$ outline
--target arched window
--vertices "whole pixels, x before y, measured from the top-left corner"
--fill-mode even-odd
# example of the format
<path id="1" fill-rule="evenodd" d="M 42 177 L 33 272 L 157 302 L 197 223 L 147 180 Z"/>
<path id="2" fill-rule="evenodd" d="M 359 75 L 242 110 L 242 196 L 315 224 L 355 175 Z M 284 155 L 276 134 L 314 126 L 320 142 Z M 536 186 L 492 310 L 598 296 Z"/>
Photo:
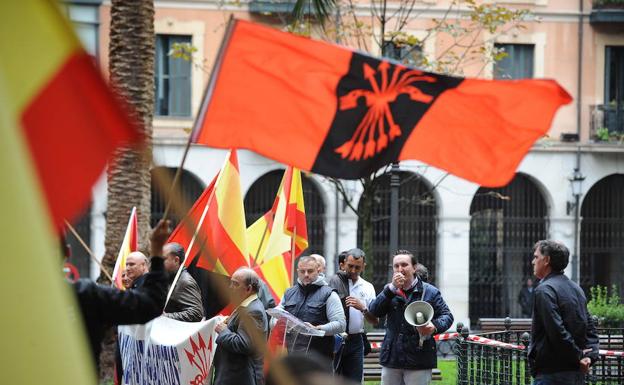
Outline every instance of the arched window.
<path id="1" fill-rule="evenodd" d="M 195 201 L 201 194 L 205 187 L 201 181 L 193 174 L 186 170 L 182 170 L 180 177 L 179 185 L 183 195 L 190 208 Z M 154 227 L 163 216 L 167 203 L 164 198 L 164 196 L 154 183 L 154 179 L 152 176 L 151 189 L 151 226 Z M 172 229 L 174 229 L 180 219 L 170 211 L 169 218 L 172 222 Z M 165 168 L 172 181 L 173 179 L 177 168 Z"/>
<path id="2" fill-rule="evenodd" d="M 622 195 L 624 188 L 624 174 L 614 174 L 599 180 L 588 192 L 581 207 L 581 214 L 582 218 L 580 236 L 580 284 L 588 294 L 590 287 L 595 285 L 610 286 L 617 283 L 621 297 L 624 293 L 622 282 L 624 271 L 624 202 Z"/>
<path id="3" fill-rule="evenodd" d="M 532 249 L 536 241 L 547 237 L 547 206 L 544 198 L 534 183 L 526 176 L 518 173 L 508 185 L 500 188 L 479 188 L 471 203 L 469 290 L 469 314 L 472 324 L 482 317 L 522 317 L 521 309 L 518 302 L 518 294 L 528 278 L 532 278 L 532 269 L 531 265 Z"/>
<path id="4" fill-rule="evenodd" d="M 324 242 L 325 234 L 324 230 L 325 220 L 325 206 L 320 192 L 314 181 L 302 174 L 302 184 L 308 234 L 309 248 L 303 252 L 306 254 L 316 253 L 324 255 Z M 247 227 L 249 226 L 272 208 L 281 181 L 284 174 L 284 170 L 274 170 L 263 175 L 256 180 L 249 189 L 244 199 L 244 203 Z"/>
<path id="5" fill-rule="evenodd" d="M 418 261 L 427 267 L 429 271 L 429 282 L 435 283 L 436 279 L 437 205 L 430 186 L 417 174 L 403 171 L 399 173 L 400 180 L 399 195 L 399 249 L 405 249 L 411 252 L 417 257 Z M 374 193 L 371 217 L 372 235 L 372 250 L 368 250 L 366 275 L 370 278 L 378 293 L 389 280 L 389 273 L 391 268 L 390 233 L 390 174 L 385 174 L 375 179 L 372 189 Z M 358 222 L 358 247 L 364 247 L 364 223 L 361 216 Z M 366 197 L 362 196 L 359 202 L 358 211 L 362 214 Z"/>

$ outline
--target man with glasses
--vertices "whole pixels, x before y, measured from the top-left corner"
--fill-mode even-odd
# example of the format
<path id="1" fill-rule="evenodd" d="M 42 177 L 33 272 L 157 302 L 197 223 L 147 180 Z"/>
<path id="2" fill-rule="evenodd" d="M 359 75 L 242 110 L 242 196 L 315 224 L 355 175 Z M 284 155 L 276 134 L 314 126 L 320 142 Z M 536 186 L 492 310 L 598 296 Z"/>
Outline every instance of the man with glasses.
<path id="1" fill-rule="evenodd" d="M 266 341 L 268 330 L 268 323 L 264 307 L 257 294 L 260 286 L 260 280 L 256 272 L 249 268 L 240 268 L 231 276 L 230 287 L 230 293 L 231 303 L 237 306 L 226 321 L 215 325 L 215 331 L 219 334 L 216 340 L 217 346 L 214 361 L 215 375 L 213 383 L 221 385 L 260 385 L 264 383 L 263 370 L 263 354 L 261 348 Z"/>

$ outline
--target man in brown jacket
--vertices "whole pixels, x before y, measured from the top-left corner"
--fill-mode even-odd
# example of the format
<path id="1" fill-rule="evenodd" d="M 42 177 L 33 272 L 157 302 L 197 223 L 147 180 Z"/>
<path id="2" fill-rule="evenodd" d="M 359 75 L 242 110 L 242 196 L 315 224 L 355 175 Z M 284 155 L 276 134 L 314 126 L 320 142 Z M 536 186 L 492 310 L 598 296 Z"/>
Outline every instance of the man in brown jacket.
<path id="1" fill-rule="evenodd" d="M 200 288 L 192 276 L 184 269 L 183 269 L 178 280 L 171 296 L 164 310 L 164 315 L 170 318 L 187 322 L 197 322 L 202 320 L 203 316 L 203 308 Z M 168 243 L 163 248 L 164 263 L 165 269 L 170 274 L 170 282 L 171 284 L 177 272 L 184 261 L 185 255 L 184 247 L 177 243 Z"/>

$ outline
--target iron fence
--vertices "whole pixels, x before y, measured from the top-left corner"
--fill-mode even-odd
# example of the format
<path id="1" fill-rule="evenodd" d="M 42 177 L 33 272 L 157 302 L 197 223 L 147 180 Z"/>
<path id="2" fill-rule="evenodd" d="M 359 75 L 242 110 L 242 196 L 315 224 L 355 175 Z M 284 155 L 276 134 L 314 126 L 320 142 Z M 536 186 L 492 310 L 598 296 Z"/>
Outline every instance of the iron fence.
<path id="1" fill-rule="evenodd" d="M 528 385 L 532 383 L 527 356 L 527 349 L 530 338 L 529 332 L 510 330 L 511 323 L 506 323 L 504 331 L 471 335 L 468 328 L 458 323 L 458 330 L 460 334 L 453 349 L 457 360 L 457 385 Z M 624 383 L 624 357 L 622 353 L 622 333 L 624 329 L 616 329 L 598 328 L 598 333 L 600 337 L 600 358 L 592 365 L 591 370 L 586 377 L 586 383 L 592 385 L 619 385 Z M 620 351 L 612 351 L 611 348 L 619 348 Z"/>

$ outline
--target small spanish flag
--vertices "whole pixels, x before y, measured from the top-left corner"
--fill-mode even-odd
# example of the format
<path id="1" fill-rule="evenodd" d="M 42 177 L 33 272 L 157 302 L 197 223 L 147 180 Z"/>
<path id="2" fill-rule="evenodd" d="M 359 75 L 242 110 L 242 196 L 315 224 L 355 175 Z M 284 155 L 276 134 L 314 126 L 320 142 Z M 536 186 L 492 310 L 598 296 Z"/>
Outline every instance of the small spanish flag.
<path id="1" fill-rule="evenodd" d="M 90 57 L 82 49 L 70 26 L 60 13 L 59 4 L 46 0 L 0 1 L 0 176 L 4 182 L 0 192 L 0 237 L 6 257 L 0 273 L 0 290 L 6 310 L 0 318 L 1 338 L 6 348 L 0 363 L 4 383 L 35 384 L 82 384 L 97 383 L 94 366 L 85 342 L 80 313 L 72 298 L 69 284 L 63 281 L 57 232 L 65 218 L 72 220 L 90 201 L 92 184 L 102 175 L 106 164 L 116 147 L 138 140 L 139 134 L 115 101 Z"/>
<path id="2" fill-rule="evenodd" d="M 303 192 L 300 170 L 289 166 L 285 172 L 271 210 L 262 216 L 247 229 L 247 239 L 250 255 L 250 263 L 267 284 L 276 301 L 279 302 L 286 289 L 292 285 L 293 261 L 298 256 L 308 247 L 308 241 Z"/>
<path id="3" fill-rule="evenodd" d="M 514 175 L 518 165 L 535 141 L 547 132 L 558 108 L 572 100 L 569 94 L 553 80 L 484 80 L 455 77 L 426 72 L 352 51 L 343 47 L 294 35 L 246 21 L 234 20 L 230 24 L 192 136 L 193 142 L 221 148 L 245 148 L 300 169 L 338 178 L 353 179 L 367 176 L 387 164 L 401 160 L 417 159 L 484 186 L 504 186 Z"/>
<path id="4" fill-rule="evenodd" d="M 247 241 L 245 235 L 246 227 L 237 156 L 236 151 L 232 150 L 228 154 L 218 175 L 197 200 L 189 212 L 172 233 L 168 241 L 180 243 L 186 250 L 185 266 L 189 266 L 197 259 L 196 263 L 197 267 L 224 275 L 230 276 L 240 267 L 248 265 Z"/>
<path id="5" fill-rule="evenodd" d="M 113 271 L 112 277 L 113 281 L 111 284 L 121 290 L 125 290 L 122 280 L 123 273 L 126 269 L 126 261 L 129 254 L 138 250 L 138 223 L 136 207 L 133 207 L 130 216 L 128 224 Z"/>

